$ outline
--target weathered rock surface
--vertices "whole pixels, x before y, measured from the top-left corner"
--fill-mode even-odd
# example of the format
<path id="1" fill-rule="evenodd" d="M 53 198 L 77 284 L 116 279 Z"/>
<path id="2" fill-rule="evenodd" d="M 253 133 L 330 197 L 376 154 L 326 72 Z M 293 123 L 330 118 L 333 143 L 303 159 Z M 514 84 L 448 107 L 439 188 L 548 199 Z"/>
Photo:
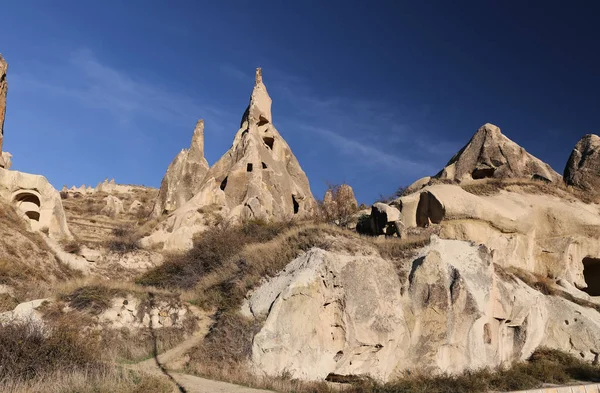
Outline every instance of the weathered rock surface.
<path id="1" fill-rule="evenodd" d="M 346 376 L 367 375 L 386 382 L 406 370 L 455 373 L 468 369 L 492 367 L 528 357 L 539 345 L 559 349 L 592 361 L 600 349 L 600 313 L 562 298 L 543 295 L 493 263 L 493 257 L 486 247 L 458 240 L 444 240 L 434 237 L 431 244 L 397 270 L 392 263 L 374 255 L 351 256 L 314 249 L 293 261 L 279 274 L 251 293 L 243 309 L 247 315 L 267 319 L 254 339 L 251 363 L 256 373 L 276 376 L 289 371 L 296 379 L 319 380 L 331 375 Z M 580 296 L 590 298 L 578 290 Z"/>
<path id="2" fill-rule="evenodd" d="M 2 152 L 4 129 L 4 124 L 6 109 L 6 102 L 8 86 L 7 79 L 7 75 L 8 65 L 0 53 L 0 168 L 8 169 L 6 162 L 6 157 Z"/>
<path id="3" fill-rule="evenodd" d="M 66 219 L 59 193 L 53 187 L 43 176 L 24 173 L 16 171 L 11 171 L 0 168 L 0 197 L 17 207 L 22 216 L 29 224 L 33 230 L 47 230 L 50 237 L 58 240 L 65 239 L 71 239 L 72 236 L 67 225 Z"/>
<path id="4" fill-rule="evenodd" d="M 581 289 L 588 285 L 584 276 L 584 258 L 600 258 L 600 207 L 569 199 L 550 195 L 527 193 L 517 188 L 501 191 L 494 195 L 485 196 L 472 194 L 455 185 L 435 185 L 426 187 L 419 192 L 400 198 L 404 222 L 407 227 L 424 227 L 434 224 L 441 225 L 440 237 L 451 239 L 468 240 L 485 245 L 493 251 L 493 261 L 502 266 L 514 266 L 546 276 L 562 278 Z"/>
<path id="5" fill-rule="evenodd" d="M 519 178 L 538 179 L 553 182 L 561 181 L 561 176 L 557 173 L 547 164 L 528 153 L 520 146 L 503 135 L 497 126 L 487 123 L 478 130 L 466 146 L 461 149 L 449 162 L 443 170 L 434 177 L 453 180 L 460 182 L 476 179 L 491 178 Z"/>
<path id="6" fill-rule="evenodd" d="M 128 207 L 128 212 L 133 214 L 139 212 L 143 207 L 143 203 L 137 200 L 134 200 L 131 204 L 129 208 Z"/>
<path id="7" fill-rule="evenodd" d="M 241 125 L 235 136 L 232 147 L 212 166 L 205 176 L 199 191 L 195 196 L 172 214 L 154 234 L 144 240 L 143 244 L 148 245 L 162 243 L 166 249 L 189 249 L 192 245 L 192 235 L 206 229 L 216 210 L 222 219 L 231 222 L 250 219 L 279 220 L 311 216 L 316 210 L 316 202 L 311 192 L 308 180 L 292 151 L 272 123 L 271 100 L 262 79 L 261 69 L 257 69 L 255 85 L 251 96 L 250 103 L 242 118 Z"/>
<path id="8" fill-rule="evenodd" d="M 404 227 L 402 215 L 400 211 L 396 207 L 383 203 L 379 202 L 372 205 L 370 218 L 371 234 L 375 236 L 382 235 L 386 235 L 390 236 L 397 233 L 400 237 Z"/>
<path id="9" fill-rule="evenodd" d="M 155 217 L 170 213 L 180 207 L 192 198 L 200 189 L 203 179 L 209 169 L 208 163 L 204 156 L 204 120 L 199 120 L 195 127 L 190 148 L 186 150 L 182 150 L 175 158 L 169 166 L 161 184 L 160 190 L 152 214 Z"/>
<path id="10" fill-rule="evenodd" d="M 600 192 L 600 136 L 592 134 L 588 134 L 583 137 L 576 145 L 570 156 L 564 172 L 564 180 L 566 184 L 578 187 L 590 191 Z"/>
<path id="11" fill-rule="evenodd" d="M 104 214 L 113 217 L 115 217 L 124 212 L 124 208 L 123 203 L 117 196 L 110 195 L 105 198 L 106 206 L 100 212 Z"/>

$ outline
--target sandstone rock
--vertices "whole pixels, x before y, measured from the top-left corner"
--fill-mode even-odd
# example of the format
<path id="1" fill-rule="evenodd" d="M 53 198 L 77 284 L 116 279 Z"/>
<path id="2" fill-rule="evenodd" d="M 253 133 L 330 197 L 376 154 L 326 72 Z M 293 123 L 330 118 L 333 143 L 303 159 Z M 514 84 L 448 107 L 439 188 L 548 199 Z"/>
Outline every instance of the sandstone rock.
<path id="1" fill-rule="evenodd" d="M 404 225 L 401 213 L 397 208 L 384 203 L 378 202 L 372 206 L 370 219 L 371 221 L 371 227 L 375 236 L 382 235 L 388 235 L 390 236 L 396 233 L 401 236 Z"/>
<path id="2" fill-rule="evenodd" d="M 538 179 L 553 182 L 561 181 L 561 176 L 557 173 L 547 164 L 528 153 L 520 146 L 503 135 L 497 126 L 487 123 L 478 130 L 466 146 L 465 146 L 454 156 L 443 170 L 434 177 L 453 180 L 460 182 L 476 179 L 491 178 L 519 178 Z"/>
<path id="3" fill-rule="evenodd" d="M 123 202 L 119 198 L 112 195 L 108 195 L 104 200 L 106 201 L 106 205 L 101 211 L 101 213 L 105 214 L 112 217 L 115 217 L 119 215 L 124 212 Z"/>
<path id="4" fill-rule="evenodd" d="M 8 169 L 6 161 L 6 156 L 2 153 L 3 140 L 3 136 L 4 132 L 3 129 L 5 117 L 6 109 L 6 102 L 8 86 L 6 75 L 7 76 L 8 65 L 0 53 L 0 168 Z"/>
<path id="5" fill-rule="evenodd" d="M 564 172 L 564 179 L 566 184 L 578 187 L 590 191 L 596 191 L 600 192 L 600 136 L 592 134 L 588 134 L 583 137 L 576 145 L 570 156 Z"/>
<path id="6" fill-rule="evenodd" d="M 420 179 L 419 179 L 406 188 L 405 193 L 406 195 L 411 194 L 420 190 L 423 188 L 430 182 L 431 178 L 432 177 L 428 176 Z"/>
<path id="7" fill-rule="evenodd" d="M 129 213 L 136 213 L 140 211 L 143 207 L 143 203 L 137 200 L 134 200 L 131 204 L 128 210 Z"/>
<path id="8" fill-rule="evenodd" d="M 38 299 L 22 303 L 16 306 L 14 310 L 2 313 L 0 313 L 0 323 L 12 322 L 19 321 L 32 323 L 36 323 L 43 324 L 42 314 L 37 309 L 45 303 L 52 300 L 50 299 Z"/>
<path id="9" fill-rule="evenodd" d="M 439 224 L 441 228 L 440 236 L 449 239 L 467 240 L 485 245 L 492 250 L 494 262 L 502 266 L 513 266 L 540 274 L 561 278 L 580 288 L 585 288 L 591 283 L 585 280 L 584 261 L 600 257 L 600 207 L 549 195 L 527 193 L 517 189 L 502 191 L 495 195 L 483 196 L 471 194 L 456 185 L 435 185 L 426 187 L 419 192 L 400 198 L 404 222 L 407 227 L 425 227 L 432 224 Z"/>
<path id="10" fill-rule="evenodd" d="M 241 125 L 234 139 L 232 147 L 212 166 L 205 176 L 199 191 L 194 197 L 174 212 L 157 230 L 154 234 L 144 240 L 142 244 L 149 245 L 163 243 L 166 249 L 185 249 L 191 247 L 193 234 L 206 229 L 215 211 L 227 222 L 237 222 L 250 219 L 279 220 L 308 217 L 316 212 L 316 202 L 311 192 L 308 180 L 288 145 L 273 125 L 271 113 L 271 100 L 263 83 L 260 69 L 257 69 L 255 85 L 251 96 L 250 103 L 242 118 Z"/>
<path id="11" fill-rule="evenodd" d="M 2 152 L 1 153 L 0 162 L 3 161 L 4 161 L 4 168 L 6 169 L 10 169 L 12 165 L 12 157 L 13 157 L 11 153 L 4 151 Z"/>
<path id="12" fill-rule="evenodd" d="M 407 263 L 404 273 L 399 274 L 391 262 L 372 256 L 351 256 L 314 249 L 293 261 L 280 273 L 249 294 L 243 309 L 247 315 L 266 320 L 253 342 L 251 362 L 256 373 L 275 376 L 287 371 L 299 379 L 318 380 L 333 375 L 346 377 L 369 376 L 386 382 L 406 371 L 458 373 L 468 369 L 492 368 L 526 358 L 539 346 L 559 349 L 592 361 L 600 348 L 600 314 L 592 308 L 586 308 L 560 297 L 544 295 L 494 264 L 492 254 L 486 247 L 458 240 L 443 240 L 433 236 L 431 243 Z"/>
<path id="13" fill-rule="evenodd" d="M 11 171 L 0 168 L 0 197 L 17 207 L 17 208 L 33 230 L 39 230 L 48 231 L 49 236 L 57 240 L 66 239 L 72 239 L 72 236 L 67 225 L 66 218 L 59 193 L 53 187 L 43 176 L 24 173 L 16 171 Z"/>
<path id="14" fill-rule="evenodd" d="M 188 150 L 182 150 L 175 158 L 169 166 L 161 184 L 160 190 L 152 214 L 155 217 L 169 213 L 180 207 L 193 197 L 200 189 L 205 175 L 209 169 L 208 163 L 204 156 L 204 120 L 199 120 L 196 125 L 192 139 L 191 145 Z"/>

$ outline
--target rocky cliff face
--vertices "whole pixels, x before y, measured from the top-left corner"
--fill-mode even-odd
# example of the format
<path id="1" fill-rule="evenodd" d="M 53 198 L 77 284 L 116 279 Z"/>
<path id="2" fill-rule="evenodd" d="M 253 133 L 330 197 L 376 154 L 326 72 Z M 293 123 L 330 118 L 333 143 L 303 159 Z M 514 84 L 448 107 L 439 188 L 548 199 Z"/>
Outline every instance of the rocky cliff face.
<path id="1" fill-rule="evenodd" d="M 7 75 L 8 65 L 0 53 L 0 167 L 6 168 L 6 161 L 2 151 L 3 139 L 3 129 L 5 117 L 6 109 L 6 101 L 8 85 L 6 75 Z"/>
<path id="2" fill-rule="evenodd" d="M 583 137 L 576 145 L 570 156 L 564 172 L 564 179 L 566 184 L 578 187 L 588 191 L 600 191 L 600 139 L 599 135 L 589 134 Z"/>
<path id="3" fill-rule="evenodd" d="M 256 78 L 249 105 L 242 118 L 240 128 L 236 134 L 232 146 L 207 172 L 195 196 L 174 212 L 158 231 L 144 240 L 144 244 L 164 243 L 166 249 L 187 249 L 192 246 L 191 239 L 194 233 L 204 230 L 217 214 L 221 219 L 232 222 L 248 219 L 279 220 L 310 216 L 316 209 L 316 202 L 312 194 L 307 177 L 290 148 L 274 126 L 271 113 L 271 99 L 263 82 L 261 70 L 257 69 Z"/>
<path id="4" fill-rule="evenodd" d="M 492 253 L 486 247 L 459 240 L 444 240 L 434 237 L 430 245 L 423 248 L 417 256 L 395 264 L 365 250 L 360 254 L 347 255 L 314 249 L 290 263 L 281 273 L 251 293 L 243 309 L 248 316 L 267 319 L 253 342 L 251 363 L 256 372 L 275 376 L 287 371 L 297 378 L 315 380 L 336 376 L 370 376 L 386 382 L 408 370 L 431 372 L 457 372 L 485 367 L 493 367 L 528 357 L 539 345 L 560 349 L 592 361 L 600 351 L 600 314 L 595 309 L 578 304 L 591 300 L 586 294 L 579 292 L 575 301 L 567 300 L 570 291 L 578 292 L 567 285 L 561 289 L 566 297 L 545 295 L 494 263 Z"/>
<path id="5" fill-rule="evenodd" d="M 204 156 L 204 120 L 199 120 L 195 127 L 190 148 L 186 150 L 182 150 L 175 158 L 169 166 L 161 184 L 160 190 L 152 214 L 155 217 L 170 213 L 182 206 L 194 196 L 200 189 L 203 179 L 209 169 L 208 163 Z"/>
<path id="6" fill-rule="evenodd" d="M 521 147 L 503 135 L 497 126 L 487 123 L 478 130 L 466 146 L 461 149 L 450 161 L 447 165 L 436 177 L 442 179 L 451 179 L 459 182 L 487 178 L 521 178 L 538 179 L 553 182 L 561 181 L 561 176 L 557 173 L 547 164 L 528 153 Z"/>

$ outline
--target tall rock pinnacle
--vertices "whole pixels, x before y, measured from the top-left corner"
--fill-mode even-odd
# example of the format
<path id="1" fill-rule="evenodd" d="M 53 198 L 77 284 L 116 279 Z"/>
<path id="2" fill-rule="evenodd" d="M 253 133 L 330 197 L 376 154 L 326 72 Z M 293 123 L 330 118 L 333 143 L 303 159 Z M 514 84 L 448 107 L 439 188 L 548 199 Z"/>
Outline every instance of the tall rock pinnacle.
<path id="1" fill-rule="evenodd" d="M 3 136 L 3 129 L 5 117 L 6 109 L 6 105 L 7 91 L 8 87 L 6 75 L 7 75 L 8 65 L 0 53 L 0 167 L 4 168 L 6 165 L 5 161 L 2 156 Z"/>
<path id="2" fill-rule="evenodd" d="M 564 179 L 566 184 L 578 187 L 590 191 L 596 191 L 600 190 L 600 136 L 592 134 L 588 134 L 583 137 L 576 145 L 571 154 L 564 172 Z"/>
<path id="3" fill-rule="evenodd" d="M 186 150 L 182 150 L 174 159 L 169 166 L 161 184 L 160 190 L 155 203 L 152 214 L 155 217 L 172 212 L 184 204 L 194 196 L 199 190 L 202 181 L 209 168 L 208 164 L 204 156 L 204 122 L 201 118 L 197 123 L 195 127 L 190 148 Z"/>

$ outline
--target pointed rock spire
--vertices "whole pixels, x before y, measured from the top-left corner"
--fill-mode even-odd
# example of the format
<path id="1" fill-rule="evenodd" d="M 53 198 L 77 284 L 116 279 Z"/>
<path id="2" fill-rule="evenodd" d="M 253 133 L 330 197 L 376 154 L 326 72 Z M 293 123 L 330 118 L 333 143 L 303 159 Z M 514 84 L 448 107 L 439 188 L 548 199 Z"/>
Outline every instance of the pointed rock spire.
<path id="1" fill-rule="evenodd" d="M 578 187 L 590 191 L 600 191 L 600 136 L 592 134 L 588 134 L 583 137 L 576 145 L 570 156 L 564 172 L 564 179 L 566 184 Z"/>
<path id="2" fill-rule="evenodd" d="M 208 163 L 204 156 L 204 122 L 201 118 L 196 124 L 189 149 L 181 151 L 170 164 L 164 177 L 153 209 L 152 215 L 155 217 L 172 212 L 190 200 L 198 191 L 205 174 L 209 168 Z"/>
<path id="3" fill-rule="evenodd" d="M 527 178 L 540 179 L 552 182 L 557 182 L 561 180 L 561 176 L 557 173 L 547 164 L 527 152 L 520 146 L 502 134 L 500 128 L 492 124 L 488 123 L 479 128 L 467 145 L 462 148 L 449 162 L 445 168 L 434 177 L 442 179 L 451 179 L 459 182 L 487 178 Z"/>
<path id="4" fill-rule="evenodd" d="M 5 117 L 6 109 L 6 102 L 8 86 L 7 80 L 6 76 L 7 76 L 8 65 L 0 53 L 0 167 L 4 168 L 7 166 L 6 159 L 6 155 L 2 155 L 3 137 L 3 129 Z"/>

